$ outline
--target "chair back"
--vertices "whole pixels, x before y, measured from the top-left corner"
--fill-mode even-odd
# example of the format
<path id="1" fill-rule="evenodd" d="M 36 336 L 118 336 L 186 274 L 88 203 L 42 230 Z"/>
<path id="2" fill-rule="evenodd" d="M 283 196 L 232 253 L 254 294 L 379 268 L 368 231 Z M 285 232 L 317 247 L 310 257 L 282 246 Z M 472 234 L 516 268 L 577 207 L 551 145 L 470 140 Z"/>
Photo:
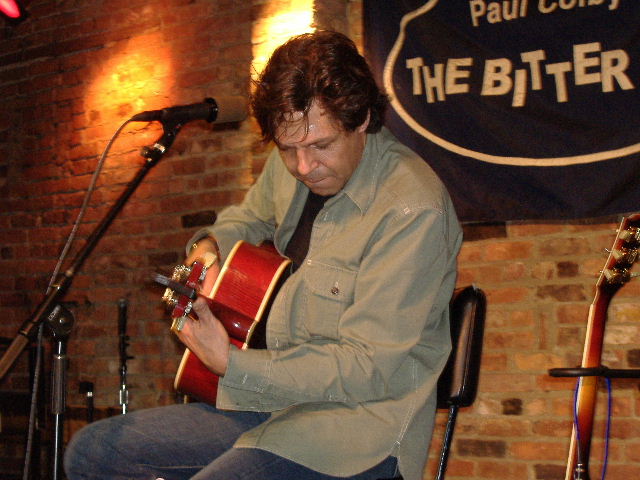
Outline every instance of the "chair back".
<path id="1" fill-rule="evenodd" d="M 450 321 L 452 348 L 448 361 L 438 381 L 437 407 L 449 410 L 436 478 L 436 480 L 444 480 L 457 416 L 458 408 L 470 406 L 473 402 L 477 393 L 486 309 L 486 297 L 482 290 L 473 286 L 469 286 L 455 290 L 450 303 Z M 398 476 L 391 480 L 402 480 L 402 476 Z"/>
<path id="2" fill-rule="evenodd" d="M 462 408 L 469 406 L 474 402 L 477 391 L 482 349 L 486 308 L 486 297 L 482 290 L 474 286 L 468 286 L 455 291 L 450 304 L 450 321 L 452 349 L 448 362 L 438 381 L 438 408 L 449 408 L 452 404 Z"/>

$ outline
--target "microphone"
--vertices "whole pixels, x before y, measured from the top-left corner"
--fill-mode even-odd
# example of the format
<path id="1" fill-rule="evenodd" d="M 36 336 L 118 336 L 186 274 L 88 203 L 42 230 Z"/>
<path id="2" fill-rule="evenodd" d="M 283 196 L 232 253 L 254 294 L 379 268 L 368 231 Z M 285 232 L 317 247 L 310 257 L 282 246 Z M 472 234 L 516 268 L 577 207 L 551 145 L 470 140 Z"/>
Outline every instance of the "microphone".
<path id="1" fill-rule="evenodd" d="M 192 120 L 205 120 L 208 122 L 224 123 L 241 121 L 245 119 L 247 115 L 247 111 L 246 98 L 239 96 L 231 96 L 227 97 L 220 97 L 216 99 L 206 97 L 202 103 L 197 103 L 170 107 L 159 110 L 154 110 L 144 111 L 133 116 L 129 121 L 139 121 L 144 122 L 159 121 L 164 124 L 180 125 Z"/>

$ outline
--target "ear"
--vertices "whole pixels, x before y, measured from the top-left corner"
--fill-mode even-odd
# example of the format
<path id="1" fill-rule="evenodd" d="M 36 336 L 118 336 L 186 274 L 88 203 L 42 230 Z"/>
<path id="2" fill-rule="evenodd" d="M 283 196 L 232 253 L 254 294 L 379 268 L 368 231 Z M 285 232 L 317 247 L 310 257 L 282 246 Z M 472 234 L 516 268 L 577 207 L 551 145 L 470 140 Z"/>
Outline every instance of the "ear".
<path id="1" fill-rule="evenodd" d="M 361 125 L 356 128 L 356 131 L 359 133 L 364 133 L 368 127 L 370 120 L 370 109 L 369 111 L 368 109 L 366 118 L 365 120 Z"/>

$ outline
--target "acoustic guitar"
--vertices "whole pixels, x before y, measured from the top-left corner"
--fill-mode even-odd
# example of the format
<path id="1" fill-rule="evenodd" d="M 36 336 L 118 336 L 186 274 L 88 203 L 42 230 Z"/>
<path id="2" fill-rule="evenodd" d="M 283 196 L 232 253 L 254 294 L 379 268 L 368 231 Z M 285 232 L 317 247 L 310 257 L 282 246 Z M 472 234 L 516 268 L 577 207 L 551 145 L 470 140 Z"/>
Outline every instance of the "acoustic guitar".
<path id="1" fill-rule="evenodd" d="M 631 278 L 631 269 L 638 256 L 640 245 L 640 214 L 635 214 L 622 219 L 616 237 L 605 264 L 596 283 L 596 293 L 589 310 L 587 330 L 580 372 L 598 371 L 602 368 L 601 361 L 607 310 L 613 297 Z M 576 419 L 573 427 L 565 480 L 589 480 L 589 457 L 599 376 L 598 374 L 579 377 L 576 394 Z"/>
<path id="2" fill-rule="evenodd" d="M 224 264 L 207 300 L 210 310 L 223 324 L 233 344 L 242 349 L 251 348 L 266 348 L 266 321 L 272 303 L 279 288 L 286 279 L 290 260 L 280 256 L 272 246 L 256 246 L 239 240 L 233 248 Z M 179 266 L 175 268 L 171 279 L 158 275 L 154 276 L 157 282 L 167 286 L 163 299 L 172 309 L 171 315 L 173 319 L 172 330 L 180 330 L 187 316 L 192 315 L 191 310 L 192 301 L 198 297 L 198 286 L 205 277 L 207 266 L 202 262 L 195 262 L 191 267 Z M 174 385 L 177 391 L 204 402 L 215 404 L 219 377 L 211 371 L 187 348 L 184 353 L 175 378 Z"/>

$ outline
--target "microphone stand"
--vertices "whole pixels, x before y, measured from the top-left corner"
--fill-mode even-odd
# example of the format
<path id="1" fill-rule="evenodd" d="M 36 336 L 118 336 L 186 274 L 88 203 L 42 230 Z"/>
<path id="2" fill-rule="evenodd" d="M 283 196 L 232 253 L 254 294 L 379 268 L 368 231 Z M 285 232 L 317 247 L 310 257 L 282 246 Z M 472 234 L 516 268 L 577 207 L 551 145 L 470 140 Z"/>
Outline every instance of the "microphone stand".
<path id="1" fill-rule="evenodd" d="M 58 304 L 47 318 L 47 323 L 51 330 L 55 341 L 52 366 L 52 388 L 51 407 L 54 423 L 53 462 L 52 466 L 53 480 L 58 480 L 62 471 L 62 454 L 64 413 L 66 409 L 66 386 L 68 361 L 67 354 L 67 342 L 75 320 L 73 314 L 62 304 Z"/>
<path id="2" fill-rule="evenodd" d="M 120 379 L 119 402 L 122 414 L 126 414 L 128 410 L 129 396 L 129 392 L 127 384 L 127 359 L 133 359 L 134 357 L 128 355 L 127 350 L 129 337 L 126 332 L 127 318 L 127 301 L 125 298 L 121 298 L 118 303 L 119 313 L 118 323 L 119 341 L 120 365 Z"/>
<path id="3" fill-rule="evenodd" d="M 33 313 L 21 326 L 16 336 L 0 359 L 0 381 L 8 371 L 28 344 L 33 333 L 42 322 L 49 317 L 54 318 L 63 307 L 59 303 L 70 288 L 75 276 L 105 233 L 108 228 L 147 174 L 159 161 L 171 145 L 182 127 L 182 123 L 163 123 L 163 134 L 152 147 L 142 147 L 141 154 L 147 160 L 131 182 L 87 239 L 85 245 L 76 255 L 70 266 L 60 277 L 58 281 L 54 284 Z M 66 365 L 66 345 L 63 338 L 58 343 L 54 359 L 53 371 L 55 372 Z M 60 463 L 60 458 L 55 458 L 53 464 L 53 479 L 57 480 Z M 60 423 L 61 416 L 56 416 L 55 435 L 57 440 L 62 429 Z M 58 391 L 66 391 L 65 386 L 59 384 Z M 59 410 L 61 405 L 54 405 L 55 410 Z M 60 381 L 64 380 L 64 375 L 59 375 Z M 60 455 L 61 451 L 56 451 L 56 456 Z M 63 336 L 68 337 L 68 331 Z"/>
<path id="4" fill-rule="evenodd" d="M 87 409 L 86 420 L 88 424 L 93 422 L 94 418 L 94 383 L 89 381 L 81 381 L 79 385 L 79 393 L 84 394 L 85 396 L 85 401 Z"/>

